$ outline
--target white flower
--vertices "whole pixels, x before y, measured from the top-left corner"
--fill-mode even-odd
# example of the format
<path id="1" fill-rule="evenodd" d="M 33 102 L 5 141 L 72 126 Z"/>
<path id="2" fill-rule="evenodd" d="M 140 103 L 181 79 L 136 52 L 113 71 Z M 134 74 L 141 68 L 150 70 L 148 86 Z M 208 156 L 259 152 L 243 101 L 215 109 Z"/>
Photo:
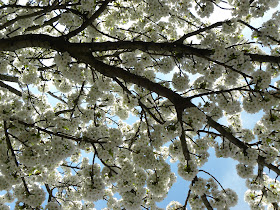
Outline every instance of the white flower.
<path id="1" fill-rule="evenodd" d="M 185 179 L 185 180 L 192 181 L 192 180 L 196 175 L 198 172 L 198 171 L 197 167 L 193 161 L 186 161 L 183 163 L 178 163 L 178 173 L 181 177 Z"/>
<path id="2" fill-rule="evenodd" d="M 261 89 L 269 88 L 267 87 L 270 85 L 271 81 L 271 76 L 268 72 L 260 70 L 255 71 L 252 75 L 253 79 L 253 81 L 256 85 L 256 88 Z"/>
<path id="3" fill-rule="evenodd" d="M 183 73 L 175 73 L 173 74 L 172 83 L 174 88 L 178 91 L 185 91 L 189 86 L 189 81 L 190 81 L 187 74 Z"/>
<path id="4" fill-rule="evenodd" d="M 183 205 L 177 201 L 172 201 L 167 205 L 166 210 L 174 210 L 179 209 L 183 207 Z M 187 210 L 187 208 L 185 209 Z"/>

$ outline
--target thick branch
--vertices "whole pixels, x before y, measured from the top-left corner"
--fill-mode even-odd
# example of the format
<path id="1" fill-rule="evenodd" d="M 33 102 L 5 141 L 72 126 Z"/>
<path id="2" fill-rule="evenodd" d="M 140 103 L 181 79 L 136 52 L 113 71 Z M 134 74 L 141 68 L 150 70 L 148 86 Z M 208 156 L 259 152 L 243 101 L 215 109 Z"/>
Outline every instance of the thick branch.
<path id="1" fill-rule="evenodd" d="M 261 156 L 259 156 L 257 161 L 259 165 L 260 164 L 266 166 L 268 168 L 273 171 L 278 175 L 280 175 L 280 169 L 274 165 L 270 163 L 271 164 L 269 164 L 265 162 L 265 158 Z"/>
<path id="2" fill-rule="evenodd" d="M 247 55 L 251 57 L 249 58 L 253 61 L 262 62 L 279 63 L 280 63 L 280 57 L 278 56 L 264 55 L 258 54 L 244 53 L 244 55 Z"/>
<path id="3" fill-rule="evenodd" d="M 186 140 L 185 132 L 183 124 L 182 115 L 184 109 L 177 105 L 176 107 L 175 105 L 176 109 L 178 122 L 179 122 L 182 130 L 181 132 L 180 139 L 181 144 L 183 153 L 184 156 L 187 161 L 191 160 L 190 155 L 190 154 Z"/>
<path id="4" fill-rule="evenodd" d="M 106 42 L 80 43 L 72 43 L 68 42 L 62 37 L 54 37 L 42 34 L 28 34 L 26 35 L 21 35 L 10 38 L 4 39 L 0 39 L 0 47 L 1 51 L 12 51 L 23 48 L 30 47 L 40 47 L 49 49 L 49 48 L 60 51 L 74 51 L 77 53 L 87 53 L 85 52 L 116 50 L 125 49 L 134 50 L 138 49 L 144 51 L 149 51 L 181 53 L 185 55 L 194 55 L 205 58 L 205 56 L 209 56 L 213 54 L 215 50 L 209 49 L 202 49 L 193 47 L 188 45 L 172 43 L 165 42 L 161 43 L 148 42 L 138 41 L 128 41 Z M 278 56 L 262 55 L 258 54 L 244 53 L 250 57 L 252 61 L 263 62 L 280 63 L 280 57 Z"/>
<path id="5" fill-rule="evenodd" d="M 0 82 L 0 87 L 2 87 L 17 95 L 21 97 L 22 95 L 22 93 L 16 89 L 8 85 L 1 81 Z"/>
<path id="6" fill-rule="evenodd" d="M 167 51 L 165 52 L 181 53 L 185 55 L 194 55 L 205 58 L 205 56 L 210 56 L 214 53 L 214 49 L 204 49 L 178 43 L 171 43 L 167 42 L 157 43 L 152 42 L 134 41 L 119 41 L 115 42 L 81 43 L 71 43 L 71 45 L 80 51 L 84 51 L 88 49 L 92 51 L 99 51 L 118 50 L 123 49 L 136 50 L 136 49 L 144 51 L 157 51 L 162 52 Z M 249 56 L 252 61 L 263 62 L 280 63 L 280 57 L 278 56 L 265 55 L 248 53 L 243 54 Z"/>
<path id="7" fill-rule="evenodd" d="M 0 75 L 0 80 L 2 80 L 12 82 L 18 82 L 18 77 L 14 76 L 7 75 L 1 74 Z"/>
<path id="8" fill-rule="evenodd" d="M 76 58 L 81 62 L 87 63 L 87 64 L 91 65 L 94 69 L 102 74 L 111 78 L 115 78 L 117 77 L 129 83 L 132 83 L 145 88 L 167 98 L 174 104 L 182 104 L 180 105 L 185 107 L 184 108 L 193 106 L 190 102 L 188 98 L 184 98 L 182 97 L 178 94 L 171 90 L 155 82 L 150 81 L 150 80 L 144 77 L 133 74 L 121 68 L 115 66 L 111 66 L 100 61 L 95 58 L 91 55 L 91 53 L 86 54 L 82 54 L 78 53 L 73 50 L 69 51 L 70 55 L 71 55 Z"/>
<path id="9" fill-rule="evenodd" d="M 220 124 L 213 120 L 211 117 L 207 116 L 207 121 L 208 125 L 217 130 L 221 135 L 225 137 L 232 143 L 241 149 L 245 150 L 244 151 L 248 148 L 250 148 L 247 145 L 235 137 L 229 132 Z"/>
<path id="10" fill-rule="evenodd" d="M 28 34 L 26 35 L 21 35 L 10 38 L 4 39 L 0 39 L 0 50 L 3 51 L 13 51 L 24 48 L 33 47 L 38 47 L 58 50 L 58 48 L 62 48 L 65 43 L 66 45 L 66 43 L 62 37 L 53 37 L 48 35 L 40 34 Z"/>

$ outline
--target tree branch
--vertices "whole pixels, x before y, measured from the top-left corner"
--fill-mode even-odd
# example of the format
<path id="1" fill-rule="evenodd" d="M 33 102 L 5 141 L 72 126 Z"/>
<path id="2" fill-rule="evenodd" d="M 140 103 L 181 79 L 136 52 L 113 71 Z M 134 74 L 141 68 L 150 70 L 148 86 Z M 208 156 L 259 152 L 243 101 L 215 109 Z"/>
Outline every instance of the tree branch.
<path id="1" fill-rule="evenodd" d="M 21 35 L 5 39 L 0 39 L 0 47 L 1 51 L 12 51 L 23 48 L 30 47 L 40 47 L 44 48 L 57 50 L 61 52 L 68 51 L 74 51 L 81 54 L 90 52 L 99 51 L 119 50 L 122 49 L 134 50 L 138 49 L 146 52 L 149 51 L 153 51 L 162 52 L 166 51 L 176 53 L 181 53 L 185 55 L 195 55 L 199 57 L 205 58 L 205 56 L 209 56 L 213 55 L 214 51 L 213 49 L 206 49 L 196 48 L 192 46 L 182 44 L 170 43 L 166 42 L 160 43 L 137 41 L 128 41 L 106 42 L 80 43 L 71 43 L 65 40 L 63 36 L 55 37 L 43 34 L 29 34 L 25 35 Z M 248 55 L 252 61 L 263 62 L 280 63 L 280 56 L 263 55 L 259 54 L 244 53 L 244 55 Z"/>
<path id="2" fill-rule="evenodd" d="M 207 116 L 207 124 L 218 131 L 221 135 L 225 137 L 232 143 L 241 149 L 242 149 L 245 151 L 249 148 L 247 145 L 235 137 L 229 132 L 221 125 L 212 119 L 211 117 Z M 257 161 L 258 164 L 266 166 L 268 168 L 273 171 L 277 174 L 280 175 L 280 169 L 272 164 L 271 163 L 269 164 L 265 162 L 265 158 L 259 155 Z"/>
<path id="3" fill-rule="evenodd" d="M 180 105 L 185 107 L 184 108 L 193 106 L 188 98 L 184 98 L 180 96 L 180 95 L 169 89 L 157 83 L 153 82 L 146 78 L 138 75 L 133 74 L 119 67 L 113 66 L 111 66 L 100 61 L 93 57 L 91 53 L 83 54 L 78 53 L 73 50 L 69 50 L 68 52 L 74 57 L 80 61 L 88 64 L 100 73 L 111 78 L 115 78 L 117 77 L 129 83 L 132 83 L 145 88 L 167 98 L 174 104 L 182 104 Z"/>
<path id="4" fill-rule="evenodd" d="M 2 80 L 10 82 L 18 82 L 18 77 L 8 75 L 0 74 L 0 80 Z"/>
<path id="5" fill-rule="evenodd" d="M 48 198 L 48 202 L 50 202 L 52 197 L 53 197 L 52 193 L 53 189 L 50 189 L 49 185 L 47 184 L 45 184 L 46 189 L 49 195 Z"/>
<path id="6" fill-rule="evenodd" d="M 211 117 L 207 116 L 207 124 L 218 131 L 220 134 L 226 138 L 232 143 L 241 149 L 243 149 L 245 152 L 247 148 L 250 148 L 247 145 L 235 137 L 229 132 L 220 124 L 212 119 Z"/>
<path id="7" fill-rule="evenodd" d="M 163 122 L 154 115 L 147 106 L 140 101 L 141 100 L 137 98 L 138 100 L 139 105 L 144 109 L 151 115 L 154 120 L 160 124 L 164 124 L 164 122 Z M 113 78 L 114 80 L 115 81 L 121 86 L 123 90 L 131 95 L 136 98 L 127 87 L 124 86 L 121 82 L 121 81 L 116 78 Z"/>
<path id="8" fill-rule="evenodd" d="M 34 25 L 29 27 L 25 29 L 26 33 L 28 31 L 33 31 L 44 27 L 45 26 L 50 25 L 55 22 L 58 21 L 61 16 L 62 15 L 58 15 L 46 21 L 43 21 L 45 22 L 41 25 Z"/>
<path id="9" fill-rule="evenodd" d="M 223 21 L 217 22 L 211 25 L 197 30 L 186 34 L 184 35 L 176 41 L 173 43 L 177 43 L 182 44 L 186 38 L 187 39 L 189 37 L 193 36 L 205 31 L 209 30 L 213 28 L 215 28 L 219 26 L 221 26 L 225 23 L 230 23 L 230 22 L 228 19 L 227 21 Z"/>
<path id="10" fill-rule="evenodd" d="M 202 200 L 205 206 L 208 210 L 213 210 L 213 209 L 208 200 L 205 194 L 204 193 L 201 197 Z"/>
<path id="11" fill-rule="evenodd" d="M 36 7 L 36 10 L 41 9 L 41 10 L 28 14 L 24 15 L 18 16 L 15 18 L 5 22 L 4 24 L 0 25 L 0 30 L 1 30 L 8 27 L 9 26 L 13 24 L 19 20 L 30 18 L 44 14 L 54 9 L 57 5 L 57 2 L 59 1 L 56 0 L 53 5 L 47 7 L 41 8 L 43 7 Z"/>
<path id="12" fill-rule="evenodd" d="M 16 89 L 6 84 L 1 81 L 0 82 L 0 87 L 4 88 L 8 90 L 16 95 L 21 97 L 22 95 L 22 93 Z"/>
<path id="13" fill-rule="evenodd" d="M 186 161 L 187 159 L 187 163 L 190 159 L 191 160 L 190 154 L 186 140 L 184 127 L 183 124 L 182 115 L 184 108 L 181 108 L 181 107 L 177 105 L 177 106 L 175 105 L 176 110 L 177 114 L 177 118 L 179 123 L 180 123 L 181 128 L 182 132 L 181 130 L 180 140 L 182 148 L 183 154 L 185 158 Z"/>
<path id="14" fill-rule="evenodd" d="M 103 3 L 95 13 L 88 19 L 78 28 L 68 33 L 68 34 L 64 36 L 67 40 L 76 35 L 82 31 L 87 27 L 98 17 L 104 12 L 107 7 L 107 5 L 113 0 L 105 0 Z"/>
<path id="15" fill-rule="evenodd" d="M 238 22 L 239 22 L 251 29 L 252 31 L 256 31 L 259 35 L 263 36 L 263 34 L 262 32 L 261 32 L 257 29 L 249 24 L 242 20 L 238 20 Z M 265 36 L 272 40 L 273 41 L 279 44 L 280 44 L 280 41 L 269 35 L 264 35 Z"/>
<path id="16" fill-rule="evenodd" d="M 47 93 L 58 100 L 66 104 L 68 103 L 60 97 L 55 95 L 55 94 L 50 91 L 47 92 Z M 72 110 L 72 109 L 71 108 L 71 110 Z"/>
<path id="17" fill-rule="evenodd" d="M 12 154 L 12 156 L 14 159 L 15 164 L 18 168 L 19 167 L 19 163 L 18 162 L 13 148 L 9 137 L 7 123 L 4 119 L 4 130 L 6 141 L 6 145 L 7 143 L 8 150 L 10 150 Z M 23 183 L 25 190 L 28 195 L 30 195 L 30 191 L 29 190 L 26 182 L 24 178 L 25 177 L 21 177 L 21 179 Z"/>
<path id="18" fill-rule="evenodd" d="M 168 52 L 181 53 L 185 55 L 195 55 L 199 57 L 205 58 L 205 56 L 210 56 L 214 54 L 214 49 L 200 48 L 196 48 L 192 46 L 178 43 L 171 43 L 167 42 L 157 43 L 152 42 L 134 41 L 118 41 L 116 42 L 105 42 L 83 43 L 71 43 L 70 45 L 75 48 L 79 51 L 83 52 L 88 49 L 92 51 L 99 51 L 118 50 L 122 49 L 137 50 L 135 49 L 141 50 L 145 52 L 150 51 Z M 249 56 L 252 61 L 263 62 L 280 63 L 280 57 L 278 56 L 265 55 L 248 53 L 243 54 Z"/>
<path id="19" fill-rule="evenodd" d="M 59 132 L 54 132 L 41 127 L 37 126 L 34 124 L 27 123 L 20 120 L 15 119 L 11 119 L 9 120 L 16 121 L 21 124 L 27 127 L 32 127 L 38 130 L 39 131 L 41 131 L 50 135 L 58 136 L 59 137 L 73 140 L 77 142 L 83 142 L 81 141 L 87 142 L 92 144 L 97 143 L 101 144 L 102 143 L 107 143 L 107 141 L 104 141 L 94 140 L 86 137 L 82 138 L 77 137 L 63 133 Z"/>

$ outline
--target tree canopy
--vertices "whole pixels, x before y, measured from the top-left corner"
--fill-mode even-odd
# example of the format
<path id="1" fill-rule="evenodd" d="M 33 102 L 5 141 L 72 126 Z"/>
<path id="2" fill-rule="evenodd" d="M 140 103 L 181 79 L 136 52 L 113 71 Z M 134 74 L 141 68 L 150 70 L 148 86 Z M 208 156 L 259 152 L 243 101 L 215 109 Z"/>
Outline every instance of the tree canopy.
<path id="1" fill-rule="evenodd" d="M 279 209 L 280 201 L 280 153 L 280 82 L 279 78 L 280 48 L 280 12 L 275 12 L 269 20 L 263 22 L 261 27 L 254 26 L 250 21 L 263 17 L 266 12 L 277 6 L 279 0 L 72 0 L 31 0 L 27 2 L 11 0 L 0 2 L 0 171 L 1 209 L 9 209 L 7 203 L 15 202 L 15 209 L 93 209 L 95 201 L 106 200 L 108 209 L 120 210 L 159 209 L 156 203 L 164 200 L 178 175 L 191 183 L 186 188 L 186 202 L 171 201 L 165 209 L 214 209 L 229 209 L 237 204 L 237 195 L 233 190 L 221 185 L 215 177 L 202 168 L 208 160 L 210 148 L 214 148 L 217 157 L 234 159 L 240 163 L 236 166 L 237 174 L 246 180 L 247 191 L 243 197 L 252 209 Z M 241 111 L 253 114 L 263 114 L 252 130 L 242 127 Z M 232 18 L 212 23 L 208 19 L 216 8 L 229 11 Z M 253 31 L 251 40 L 243 36 L 244 28 Z M 178 164 L 178 172 L 174 173 L 170 166 L 171 162 Z M 126 120 L 130 115 L 137 119 L 132 124 Z M 227 119 L 227 125 L 221 124 L 221 119 Z M 207 179 L 201 177 L 203 173 L 209 175 Z"/>

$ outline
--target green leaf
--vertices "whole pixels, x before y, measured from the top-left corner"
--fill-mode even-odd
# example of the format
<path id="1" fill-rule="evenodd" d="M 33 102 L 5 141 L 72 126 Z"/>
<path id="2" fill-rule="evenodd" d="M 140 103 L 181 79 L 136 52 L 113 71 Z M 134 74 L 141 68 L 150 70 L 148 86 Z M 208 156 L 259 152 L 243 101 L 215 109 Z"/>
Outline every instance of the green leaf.
<path id="1" fill-rule="evenodd" d="M 41 171 L 37 170 L 36 170 L 34 174 L 36 175 L 40 175 L 41 173 Z"/>
<path id="2" fill-rule="evenodd" d="M 113 153 L 111 149 L 108 151 L 111 156 L 113 157 Z"/>

